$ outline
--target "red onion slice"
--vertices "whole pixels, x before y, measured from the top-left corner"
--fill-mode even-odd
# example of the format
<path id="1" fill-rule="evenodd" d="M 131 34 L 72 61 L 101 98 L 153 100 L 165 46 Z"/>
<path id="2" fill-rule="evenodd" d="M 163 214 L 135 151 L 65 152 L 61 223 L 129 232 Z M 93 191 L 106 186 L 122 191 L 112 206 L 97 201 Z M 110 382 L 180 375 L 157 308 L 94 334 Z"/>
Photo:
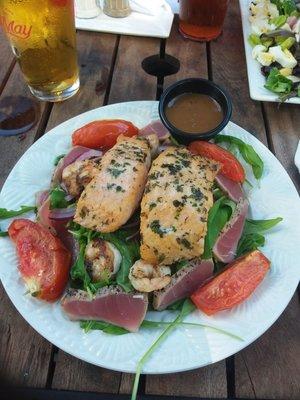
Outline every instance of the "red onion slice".
<path id="1" fill-rule="evenodd" d="M 71 164 L 75 161 L 83 154 L 89 151 L 90 151 L 90 149 L 86 147 L 80 146 L 76 146 L 71 149 L 69 153 L 61 159 L 56 167 L 52 176 L 51 183 L 51 187 L 57 186 L 61 181 L 62 176 L 62 172 L 64 168 Z"/>
<path id="2" fill-rule="evenodd" d="M 88 159 L 101 157 L 103 153 L 102 151 L 98 150 L 90 149 L 92 150 L 87 151 L 81 155 L 75 160 L 78 161 L 83 161 Z"/>
<path id="3" fill-rule="evenodd" d="M 165 126 L 164 126 L 160 120 L 157 120 L 150 123 L 141 129 L 140 128 L 139 135 L 142 136 L 147 136 L 151 134 L 157 134 L 158 137 L 161 142 L 170 136 L 169 132 Z"/>
<path id="4" fill-rule="evenodd" d="M 70 207 L 61 209 L 53 209 L 49 211 L 49 219 L 59 220 L 64 219 L 62 220 L 69 219 L 70 219 L 74 217 L 76 209 L 75 206 Z"/>
<path id="5" fill-rule="evenodd" d="M 44 202 L 45 202 L 49 195 L 49 191 L 47 190 L 43 190 L 45 191 L 40 191 L 36 193 L 35 198 L 36 207 L 39 208 L 41 207 Z"/>

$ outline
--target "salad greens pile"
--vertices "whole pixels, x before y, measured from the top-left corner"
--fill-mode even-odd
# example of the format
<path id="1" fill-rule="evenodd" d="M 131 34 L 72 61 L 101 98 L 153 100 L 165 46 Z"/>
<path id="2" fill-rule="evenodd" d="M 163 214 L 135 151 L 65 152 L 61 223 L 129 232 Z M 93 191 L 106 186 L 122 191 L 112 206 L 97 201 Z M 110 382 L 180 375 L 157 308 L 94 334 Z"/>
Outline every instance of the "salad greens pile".
<path id="1" fill-rule="evenodd" d="M 252 57 L 262 65 L 261 70 L 266 79 L 265 88 L 277 94 L 282 102 L 291 97 L 300 97 L 300 5 L 298 1 L 294 0 L 253 0 L 250 4 L 250 14 L 249 18 L 251 25 L 252 32 L 247 39 L 252 48 Z"/>
<path id="2" fill-rule="evenodd" d="M 132 229 L 120 229 L 113 233 L 100 233 L 85 228 L 71 221 L 70 227 L 70 231 L 79 242 L 80 250 L 76 261 L 72 267 L 70 274 L 72 282 L 71 283 L 74 287 L 82 289 L 93 294 L 100 288 L 109 285 L 113 284 L 121 286 L 127 293 L 133 290 L 133 288 L 128 278 L 130 268 L 139 258 L 139 243 L 136 239 L 127 240 L 132 234 Z M 85 248 L 90 241 L 95 238 L 99 238 L 112 243 L 120 252 L 122 259 L 120 267 L 114 280 L 106 279 L 96 283 L 92 282 L 89 274 L 87 271 L 84 258 Z"/>

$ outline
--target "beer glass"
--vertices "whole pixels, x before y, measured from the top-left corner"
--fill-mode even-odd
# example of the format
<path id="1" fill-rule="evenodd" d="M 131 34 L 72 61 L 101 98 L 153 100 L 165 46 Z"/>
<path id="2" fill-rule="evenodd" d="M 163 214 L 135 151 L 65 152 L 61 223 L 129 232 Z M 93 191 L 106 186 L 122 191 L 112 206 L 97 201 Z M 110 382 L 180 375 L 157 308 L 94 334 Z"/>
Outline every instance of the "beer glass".
<path id="1" fill-rule="evenodd" d="M 79 76 L 77 60 L 75 23 L 74 14 L 74 0 L 0 0 L 0 23 L 7 36 L 28 85 L 32 94 L 41 100 L 56 102 L 64 100 L 74 95 L 79 90 Z"/>
<path id="2" fill-rule="evenodd" d="M 180 5 L 179 14 L 179 30 L 182 35 L 187 38 L 198 41 L 209 41 L 217 38 L 221 33 L 229 1 L 230 0 L 179 0 Z"/>

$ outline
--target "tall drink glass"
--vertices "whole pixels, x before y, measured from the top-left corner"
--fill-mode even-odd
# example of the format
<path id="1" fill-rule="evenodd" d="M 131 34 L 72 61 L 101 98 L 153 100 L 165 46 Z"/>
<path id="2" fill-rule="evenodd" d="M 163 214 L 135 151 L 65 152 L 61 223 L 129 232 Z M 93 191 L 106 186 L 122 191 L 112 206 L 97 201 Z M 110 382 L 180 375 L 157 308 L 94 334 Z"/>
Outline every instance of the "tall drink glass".
<path id="1" fill-rule="evenodd" d="M 74 95 L 79 90 L 79 77 L 76 47 L 76 36 L 74 18 L 74 0 L 0 0 L 0 23 L 7 36 L 28 85 L 33 95 L 41 100 L 50 101 L 61 101 Z"/>
<path id="2" fill-rule="evenodd" d="M 180 5 L 179 14 L 179 30 L 183 36 L 193 40 L 202 41 L 209 41 L 218 37 L 221 33 L 229 1 L 230 0 L 179 0 Z"/>

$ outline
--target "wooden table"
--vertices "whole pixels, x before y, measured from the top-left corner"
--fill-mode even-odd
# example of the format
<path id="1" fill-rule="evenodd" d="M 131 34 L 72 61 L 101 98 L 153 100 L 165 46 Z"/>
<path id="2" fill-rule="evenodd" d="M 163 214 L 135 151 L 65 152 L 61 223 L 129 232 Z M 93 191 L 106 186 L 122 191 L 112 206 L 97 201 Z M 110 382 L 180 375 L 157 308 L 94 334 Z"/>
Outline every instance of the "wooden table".
<path id="1" fill-rule="evenodd" d="M 165 41 L 154 38 L 134 37 L 78 31 L 78 48 L 81 71 L 81 89 L 75 97 L 61 104 L 42 103 L 39 122 L 22 140 L 18 137 L 0 138 L 0 186 L 16 162 L 32 143 L 53 127 L 78 114 L 102 105 L 134 100 L 156 99 L 157 85 L 156 78 L 145 73 L 141 67 L 141 61 L 148 56 L 165 52 L 178 58 L 182 64 L 179 72 L 164 79 L 165 88 L 176 80 L 188 77 L 208 77 L 228 89 L 233 101 L 233 113 L 232 120 L 258 137 L 277 157 L 288 171 L 296 186 L 300 189 L 299 175 L 293 163 L 294 154 L 299 137 L 300 121 L 299 105 L 281 105 L 252 101 L 249 96 L 239 7 L 237 0 L 232 0 L 222 36 L 216 41 L 206 44 L 184 40 L 178 33 L 175 21 L 170 38 Z M 143 377 L 141 384 L 140 393 L 159 395 L 223 398 L 229 397 L 246 398 L 300 399 L 300 331 L 299 298 L 296 294 L 279 320 L 261 337 L 253 344 L 231 358 L 207 367 L 185 373 Z M 106 370 L 83 362 L 61 351 L 36 333 L 17 312 L 1 286 L 0 353 L 0 374 L 3 384 L 24 387 L 125 394 L 131 392 L 132 375 Z M 0 93 L 2 97 L 13 95 L 30 96 L 7 43 L 1 33 L 0 46 Z"/>

